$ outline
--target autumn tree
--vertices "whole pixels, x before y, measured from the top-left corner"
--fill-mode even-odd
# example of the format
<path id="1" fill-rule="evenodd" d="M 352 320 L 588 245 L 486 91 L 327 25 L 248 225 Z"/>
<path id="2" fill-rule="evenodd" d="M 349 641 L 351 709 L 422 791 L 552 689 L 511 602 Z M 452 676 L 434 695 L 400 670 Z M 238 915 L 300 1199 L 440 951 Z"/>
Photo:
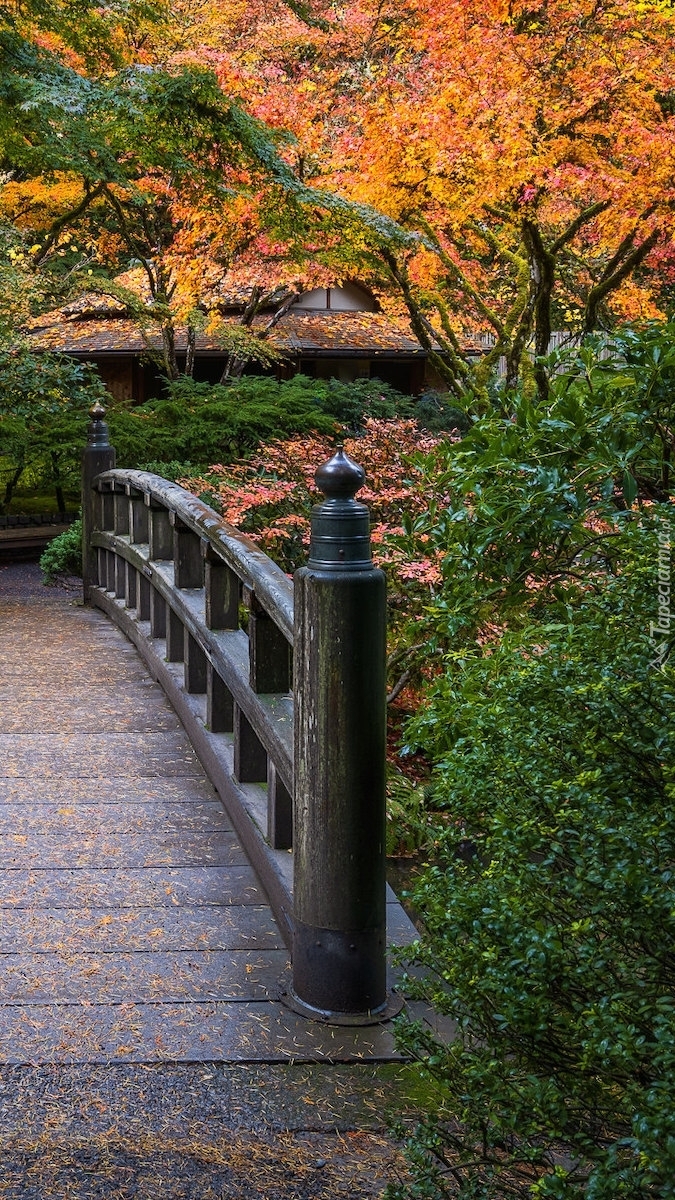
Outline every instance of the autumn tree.
<path id="1" fill-rule="evenodd" d="M 675 18 L 671 8 L 654 0 L 614 0 L 601 6 L 590 0 L 548 0 L 544 4 L 415 0 L 401 8 L 383 0 L 359 0 L 340 10 L 317 0 L 308 23 L 283 7 L 235 9 L 227 49 L 211 55 L 221 80 L 246 92 L 254 111 L 268 122 L 292 128 L 298 141 L 287 153 L 296 173 L 306 182 L 367 206 L 351 218 L 337 214 L 344 236 L 335 243 L 330 215 L 324 220 L 325 248 L 336 263 L 378 271 L 404 304 L 417 335 L 451 388 L 460 392 L 472 379 L 460 351 L 461 334 L 488 334 L 493 346 L 478 369 L 479 390 L 500 355 L 507 359 L 507 386 L 514 384 L 531 357 L 545 354 L 553 327 L 582 334 L 625 319 L 658 317 L 659 284 L 672 273 L 675 255 L 671 235 Z M 372 208 L 395 222 L 400 233 L 394 239 L 372 220 Z M 546 372 L 534 364 L 539 394 L 547 394 Z"/>
<path id="2" fill-rule="evenodd" d="M 99 206 L 125 254 L 164 276 L 149 283 L 154 313 L 203 310 L 199 293 L 212 270 L 240 281 L 264 290 L 275 272 L 291 285 L 305 270 L 360 277 L 382 287 L 384 302 L 408 313 L 417 336 L 452 391 L 483 390 L 498 357 L 505 356 L 507 387 L 533 366 L 539 394 L 545 398 L 549 386 L 540 359 L 555 328 L 581 334 L 621 320 L 659 316 L 659 285 L 675 268 L 670 226 L 675 86 L 672 49 L 675 18 L 670 7 L 655 1 L 548 0 L 537 7 L 522 3 L 413 0 L 402 8 L 387 0 L 356 0 L 345 8 L 319 0 L 310 5 L 205 2 L 194 6 L 175 1 L 164 9 L 164 21 L 119 22 L 111 43 L 130 66 L 95 82 L 67 63 L 18 88 L 12 110 L 21 114 L 12 156 L 26 175 L 64 171 L 63 181 L 76 178 L 82 190 L 60 227 Z M 485 335 L 490 348 L 473 372 L 460 350 L 466 335 Z M 74 85 L 67 120 L 54 112 L 54 96 Z M 157 225 L 160 209 L 166 237 L 160 254 L 156 237 L 140 227 Z M 293 136 L 274 140 L 250 116 Z M 102 145 L 86 143 L 95 128 Z"/>
<path id="3" fill-rule="evenodd" d="M 55 7 L 39 28 L 7 19 L 0 42 L 4 71 L 0 107 L 0 126 L 5 172 L 0 201 L 7 227 L 24 234 L 23 258 L 29 255 L 34 269 L 71 288 L 116 293 L 134 312 L 152 345 L 154 331 L 161 333 L 161 363 L 168 378 L 177 378 L 176 322 L 187 326 L 188 346 L 186 369 L 189 374 L 197 330 L 207 322 L 216 326 L 229 355 L 229 372 L 236 375 L 251 356 L 267 364 L 275 356 L 264 344 L 288 304 L 298 272 L 297 256 L 285 252 L 284 239 L 303 209 L 291 200 L 297 181 L 277 151 L 283 134 L 273 134 L 222 89 L 209 67 L 173 60 L 165 66 L 148 54 L 131 61 L 136 50 L 123 23 L 110 32 L 114 53 L 88 58 L 54 31 L 65 10 Z M 224 284 L 234 260 L 249 292 L 239 328 L 223 324 L 218 311 Z M 270 261 L 274 285 L 287 285 L 281 308 L 254 329 L 253 320 L 270 290 L 270 276 L 253 267 Z M 122 288 L 109 277 L 128 265 L 137 267 L 135 286 Z"/>

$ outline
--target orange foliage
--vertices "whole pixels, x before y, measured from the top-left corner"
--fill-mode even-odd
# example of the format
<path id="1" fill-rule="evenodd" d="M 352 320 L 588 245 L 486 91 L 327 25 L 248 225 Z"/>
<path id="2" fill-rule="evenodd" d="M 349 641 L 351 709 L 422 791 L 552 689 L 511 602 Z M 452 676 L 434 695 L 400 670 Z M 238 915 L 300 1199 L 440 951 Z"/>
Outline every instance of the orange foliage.
<path id="1" fill-rule="evenodd" d="M 463 379 L 457 337 L 490 332 L 497 343 L 489 361 L 504 353 L 513 379 L 533 334 L 537 353 L 546 347 L 550 327 L 592 328 L 620 319 L 653 317 L 662 311 L 659 287 L 675 275 L 671 214 L 675 193 L 675 9 L 659 0 L 542 0 L 408 0 L 402 7 L 391 0 L 313 0 L 309 24 L 278 0 L 172 0 L 164 24 L 118 24 L 111 40 L 126 60 L 175 68 L 187 62 L 213 68 L 225 93 L 241 100 L 255 116 L 296 136 L 280 150 L 301 180 L 380 210 L 416 236 L 404 249 L 358 220 L 350 226 L 318 204 L 296 218 L 277 188 L 237 167 L 223 167 L 222 201 L 206 195 L 197 175 L 175 188 L 172 179 L 136 181 L 152 206 L 161 191 L 173 234 L 161 249 L 177 315 L 186 313 L 227 278 L 231 285 L 311 284 L 355 274 L 378 283 L 408 309 L 420 341 L 433 351 L 432 334 L 446 352 L 438 366 L 453 386 Z M 62 211 L 61 182 L 40 181 L 44 196 L 29 196 L 21 219 L 37 228 Z M 100 247 L 106 263 L 114 246 Z"/>
<path id="2" fill-rule="evenodd" d="M 658 292 L 664 245 L 672 248 L 670 212 L 674 197 L 675 121 L 673 116 L 675 12 L 657 0 L 614 0 L 601 6 L 590 0 L 549 0 L 537 6 L 517 0 L 410 0 L 403 8 L 385 0 L 356 0 L 341 6 L 319 3 L 311 7 L 318 24 L 307 26 L 283 6 L 254 2 L 244 8 L 214 3 L 213 20 L 226 36 L 210 58 L 222 81 L 268 123 L 292 129 L 298 139 L 287 155 L 303 178 L 372 205 L 420 235 L 419 252 L 383 258 L 382 271 L 400 290 L 424 337 L 424 319 L 431 318 L 437 337 L 449 352 L 454 334 L 490 331 L 516 366 L 533 330 L 542 349 L 549 325 L 578 327 L 659 314 Z M 554 276 L 551 286 L 540 283 L 550 266 Z"/>

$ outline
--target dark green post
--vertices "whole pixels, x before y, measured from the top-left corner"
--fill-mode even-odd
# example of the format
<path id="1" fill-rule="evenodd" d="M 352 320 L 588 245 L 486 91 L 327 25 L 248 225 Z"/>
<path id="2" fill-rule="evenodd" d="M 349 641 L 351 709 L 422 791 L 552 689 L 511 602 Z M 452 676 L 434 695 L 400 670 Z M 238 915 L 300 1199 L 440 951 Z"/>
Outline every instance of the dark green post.
<path id="1" fill-rule="evenodd" d="M 368 508 L 353 498 L 366 476 L 340 449 L 331 461 L 318 469 L 314 478 L 327 499 L 313 509 L 309 564 L 295 572 L 295 733 L 293 994 L 300 1006 L 325 1018 L 369 1019 L 386 1010 L 385 775 L 386 723 L 385 661 L 386 607 L 384 575 L 371 561 Z"/>
<path id="2" fill-rule="evenodd" d="M 89 599 L 89 588 L 98 582 L 97 553 L 91 546 L 91 535 L 93 530 L 100 527 L 100 516 L 101 498 L 92 488 L 93 481 L 99 473 L 115 468 L 115 450 L 110 445 L 108 438 L 108 427 L 104 419 L 106 409 L 97 401 L 90 410 L 90 421 L 88 429 L 88 441 L 82 456 L 82 539 L 83 591 L 85 604 Z"/>

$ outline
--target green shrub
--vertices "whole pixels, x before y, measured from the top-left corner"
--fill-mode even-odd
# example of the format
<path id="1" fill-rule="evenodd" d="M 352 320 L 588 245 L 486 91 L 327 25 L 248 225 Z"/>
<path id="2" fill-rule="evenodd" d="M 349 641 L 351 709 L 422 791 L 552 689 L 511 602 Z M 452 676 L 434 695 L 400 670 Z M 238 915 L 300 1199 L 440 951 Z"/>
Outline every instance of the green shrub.
<path id="1" fill-rule="evenodd" d="M 621 527 L 635 504 L 667 497 L 663 486 L 673 455 L 673 416 L 665 411 L 671 394 L 662 382 L 658 346 L 651 349 L 657 360 L 640 367 L 628 367 L 618 342 L 614 358 L 601 359 L 599 342 L 592 340 L 571 354 L 553 356 L 551 396 L 546 407 L 518 394 L 509 398 L 508 413 L 493 412 L 476 420 L 461 440 L 442 439 L 434 451 L 418 463 L 416 486 L 428 497 L 426 513 L 403 517 L 404 534 L 397 539 L 398 550 L 412 562 L 431 559 L 443 577 L 422 617 L 430 638 L 438 638 L 438 649 L 457 651 L 461 642 L 471 644 L 488 623 L 521 622 L 528 613 L 567 597 L 573 602 L 587 571 L 596 567 L 612 571 Z M 651 343 L 637 340 L 646 361 Z M 672 378 L 675 396 L 675 349 Z"/>
<path id="2" fill-rule="evenodd" d="M 88 411 L 95 401 L 108 402 L 103 385 L 93 369 L 64 355 L 34 354 L 24 350 L 0 352 L 0 512 L 8 508 L 17 489 L 28 481 L 37 490 L 53 489 L 57 511 L 66 511 L 66 494 L 74 491 L 79 494 L 82 450 L 87 435 Z"/>
<path id="3" fill-rule="evenodd" d="M 424 392 L 414 404 L 412 414 L 420 426 L 434 433 L 451 432 L 466 433 L 471 425 L 471 420 L 466 411 L 458 406 L 449 394 L 430 389 Z"/>
<path id="4" fill-rule="evenodd" d="M 455 663 L 435 684 L 408 737 L 435 759 L 435 802 L 444 804 L 448 818 L 437 830 L 436 854 L 412 893 L 427 931 L 413 959 L 425 982 L 412 986 L 458 1023 L 456 1040 L 443 1046 L 422 1025 L 401 1024 L 399 1042 L 436 1084 L 437 1101 L 408 1139 L 415 1184 L 389 1188 L 389 1197 L 526 1198 L 569 1200 L 633 1200 L 675 1196 L 675 672 L 649 631 L 658 614 L 658 571 L 675 540 L 675 506 L 663 505 L 627 525 L 614 552 L 618 574 L 590 574 L 578 602 L 551 606 L 545 615 Z"/>
<path id="5" fill-rule="evenodd" d="M 45 584 L 52 584 L 60 576 L 67 575 L 82 576 L 82 522 L 79 518 L 71 524 L 69 528 L 52 540 L 44 551 L 39 561 L 40 568 L 43 573 Z"/>
<path id="6" fill-rule="evenodd" d="M 234 461 L 266 440 L 313 432 L 333 434 L 341 429 L 360 428 L 367 417 L 393 416 L 399 409 L 410 410 L 410 400 L 378 381 L 361 381 L 348 385 L 332 380 L 313 380 L 301 375 L 282 382 L 266 377 L 246 376 L 229 385 L 213 385 L 182 378 L 169 386 L 166 395 L 138 407 L 113 410 L 109 415 L 111 443 L 116 447 L 118 465 L 141 468 L 166 462 L 197 464 L 201 466 Z"/>

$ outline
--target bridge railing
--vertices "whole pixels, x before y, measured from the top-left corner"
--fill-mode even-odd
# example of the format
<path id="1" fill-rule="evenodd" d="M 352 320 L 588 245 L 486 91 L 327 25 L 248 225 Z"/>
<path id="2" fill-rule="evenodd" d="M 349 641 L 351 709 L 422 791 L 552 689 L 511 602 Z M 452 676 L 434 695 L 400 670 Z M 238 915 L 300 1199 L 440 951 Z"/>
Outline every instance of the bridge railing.
<path id="1" fill-rule="evenodd" d="M 371 562 L 367 508 L 352 498 L 363 480 L 363 472 L 340 453 L 316 473 L 327 500 L 313 509 L 310 563 L 296 573 L 296 585 L 248 538 L 188 491 L 151 473 L 116 468 L 101 408 L 94 408 L 83 468 L 83 550 L 85 599 L 106 611 L 133 641 L 176 709 L 208 774 L 223 799 L 247 855 L 262 881 L 293 957 L 295 1004 L 312 1015 L 382 1016 L 391 1006 L 386 989 L 385 821 L 384 804 L 385 713 L 384 578 Z"/>
<path id="2" fill-rule="evenodd" d="M 205 725 L 211 733 L 231 733 L 233 738 L 233 774 L 239 784 L 267 784 L 267 840 L 274 849 L 289 849 L 292 843 L 293 719 L 291 687 L 293 629 L 293 585 L 286 575 L 244 535 L 224 522 L 213 510 L 189 492 L 151 473 L 117 469 L 99 474 L 94 485 L 99 499 L 99 519 L 90 540 L 97 553 L 97 585 L 137 612 L 146 636 L 158 643 L 167 663 L 183 663 L 183 688 L 188 695 L 205 695 Z"/>

